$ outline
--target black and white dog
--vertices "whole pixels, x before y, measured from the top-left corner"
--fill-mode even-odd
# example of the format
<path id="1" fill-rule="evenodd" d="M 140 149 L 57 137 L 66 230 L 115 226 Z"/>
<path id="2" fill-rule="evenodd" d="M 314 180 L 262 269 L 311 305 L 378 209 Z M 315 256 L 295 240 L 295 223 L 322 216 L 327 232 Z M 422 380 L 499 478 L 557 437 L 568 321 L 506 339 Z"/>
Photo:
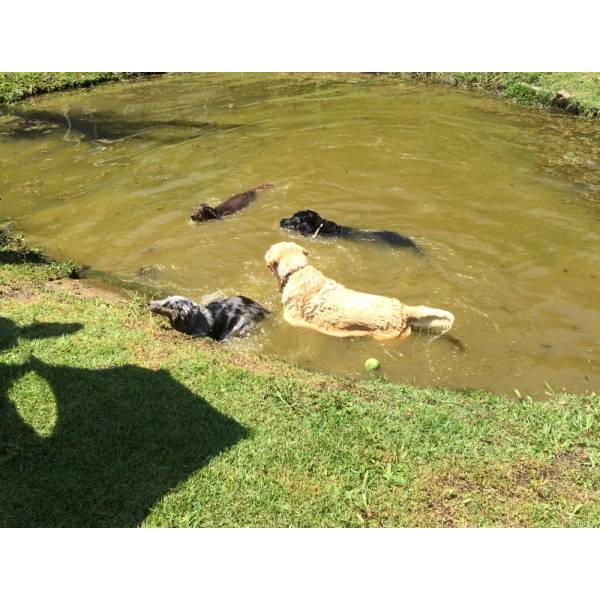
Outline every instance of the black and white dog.
<path id="1" fill-rule="evenodd" d="M 189 299 L 181 296 L 170 296 L 164 299 L 149 302 L 148 307 L 151 312 L 169 317 L 172 327 L 181 332 L 194 336 L 203 337 L 207 336 L 215 340 L 220 341 L 235 337 L 243 336 L 254 326 L 268 316 L 270 312 L 254 301 L 244 296 L 236 296 L 214 301 L 204 306 L 200 306 Z"/>
<path id="2" fill-rule="evenodd" d="M 289 217 L 280 221 L 281 228 L 294 230 L 305 236 L 341 237 L 359 241 L 374 241 L 397 247 L 407 247 L 419 253 L 423 252 L 421 248 L 412 240 L 395 232 L 387 231 L 372 231 L 347 227 L 322 218 L 317 212 L 310 210 L 302 210 Z"/>

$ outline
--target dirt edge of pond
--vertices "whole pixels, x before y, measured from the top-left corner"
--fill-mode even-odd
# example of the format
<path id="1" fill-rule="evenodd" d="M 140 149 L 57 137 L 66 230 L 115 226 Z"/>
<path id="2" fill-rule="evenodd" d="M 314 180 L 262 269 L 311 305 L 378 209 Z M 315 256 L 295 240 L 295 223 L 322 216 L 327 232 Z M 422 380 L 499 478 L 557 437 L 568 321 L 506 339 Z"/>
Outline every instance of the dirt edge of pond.
<path id="1" fill-rule="evenodd" d="M 55 292 L 68 293 L 81 298 L 90 299 L 97 299 L 114 303 L 124 303 L 129 302 L 130 298 L 126 291 L 97 280 L 87 279 L 60 278 L 47 282 L 44 287 L 45 291 Z"/>
<path id="2" fill-rule="evenodd" d="M 125 290 L 112 286 L 100 281 L 81 279 L 75 279 L 68 277 L 62 277 L 57 279 L 53 279 L 44 284 L 43 290 L 37 290 L 33 287 L 29 285 L 10 284 L 0 283 L 0 300 L 7 300 L 7 299 L 28 301 L 38 295 L 40 291 L 64 293 L 85 299 L 100 300 L 112 303 L 126 303 L 130 301 L 130 297 Z"/>

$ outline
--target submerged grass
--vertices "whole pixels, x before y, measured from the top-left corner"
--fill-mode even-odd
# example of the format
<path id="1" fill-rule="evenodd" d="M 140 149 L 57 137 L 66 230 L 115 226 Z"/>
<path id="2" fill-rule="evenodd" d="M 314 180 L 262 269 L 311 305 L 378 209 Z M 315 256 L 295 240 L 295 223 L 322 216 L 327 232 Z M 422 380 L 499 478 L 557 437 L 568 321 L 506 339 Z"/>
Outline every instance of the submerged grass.
<path id="1" fill-rule="evenodd" d="M 450 84 L 458 87 L 475 88 L 494 91 L 503 97 L 527 105 L 558 109 L 568 113 L 592 117 L 600 117 L 600 73 L 570 72 L 407 72 L 397 74 L 406 78 L 436 83 Z"/>
<path id="2" fill-rule="evenodd" d="M 178 334 L 147 313 L 139 297 L 119 304 L 46 290 L 46 280 L 72 272 L 72 264 L 19 260 L 0 265 L 0 460 L 0 526 L 596 526 L 600 525 L 600 396 L 549 395 L 543 403 L 526 398 L 510 399 L 478 391 L 438 390 L 392 385 L 378 379 L 358 383 L 310 372 L 204 340 L 194 340 Z M 25 256 L 25 245 L 4 234 L 0 250 Z"/>

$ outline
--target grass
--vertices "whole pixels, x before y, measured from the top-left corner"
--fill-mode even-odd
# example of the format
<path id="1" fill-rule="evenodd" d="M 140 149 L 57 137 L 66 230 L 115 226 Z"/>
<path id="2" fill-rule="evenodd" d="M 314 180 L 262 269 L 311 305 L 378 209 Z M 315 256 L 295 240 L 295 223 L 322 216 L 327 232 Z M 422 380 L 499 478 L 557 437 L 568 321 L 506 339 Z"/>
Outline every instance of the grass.
<path id="1" fill-rule="evenodd" d="M 72 272 L 73 265 L 23 259 L 0 265 L 0 526 L 512 526 L 600 526 L 600 396 L 593 394 L 578 396 L 549 394 L 544 402 L 523 398 L 509 399 L 478 391 L 436 390 L 392 385 L 376 378 L 362 384 L 302 370 L 205 340 L 192 340 L 173 331 L 146 311 L 140 298 L 121 303 L 78 298 L 68 293 L 46 290 L 47 280 Z M 2 235 L 0 251 L 27 257 L 25 244 Z"/>
<path id="2" fill-rule="evenodd" d="M 121 72 L 5 72 L 0 74 L 0 104 L 14 102 L 23 98 L 43 93 L 81 87 L 89 87 L 104 82 L 121 80 L 138 76 L 145 73 Z"/>
<path id="3" fill-rule="evenodd" d="M 493 91 L 503 97 L 526 105 L 557 109 L 573 114 L 594 117 L 600 116 L 600 73 L 562 72 L 462 72 L 458 73 L 440 72 L 409 72 L 398 74 L 409 79 L 448 84 L 460 87 L 484 89 Z M 563 91 L 569 92 L 570 97 L 558 93 Z"/>

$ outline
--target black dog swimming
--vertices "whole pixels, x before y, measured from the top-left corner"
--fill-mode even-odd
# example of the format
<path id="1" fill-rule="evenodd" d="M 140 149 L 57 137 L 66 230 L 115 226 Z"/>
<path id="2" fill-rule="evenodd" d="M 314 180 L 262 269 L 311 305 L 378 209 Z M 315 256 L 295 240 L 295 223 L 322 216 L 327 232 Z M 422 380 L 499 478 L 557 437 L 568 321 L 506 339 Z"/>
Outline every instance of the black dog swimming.
<path id="1" fill-rule="evenodd" d="M 180 332 L 199 337 L 209 337 L 217 341 L 224 340 L 245 335 L 251 328 L 268 316 L 270 312 L 254 301 L 244 296 L 236 296 L 214 301 L 204 306 L 200 306 L 189 299 L 181 296 L 171 296 L 164 299 L 150 302 L 147 306 L 151 312 L 169 317 L 172 327 Z"/>
<path id="2" fill-rule="evenodd" d="M 407 247 L 419 253 L 423 251 L 412 239 L 390 231 L 372 231 L 347 227 L 322 218 L 317 212 L 310 210 L 302 210 L 289 217 L 280 221 L 280 226 L 285 229 L 294 230 L 305 236 L 341 237 L 354 240 L 378 242 L 396 247 Z"/>

